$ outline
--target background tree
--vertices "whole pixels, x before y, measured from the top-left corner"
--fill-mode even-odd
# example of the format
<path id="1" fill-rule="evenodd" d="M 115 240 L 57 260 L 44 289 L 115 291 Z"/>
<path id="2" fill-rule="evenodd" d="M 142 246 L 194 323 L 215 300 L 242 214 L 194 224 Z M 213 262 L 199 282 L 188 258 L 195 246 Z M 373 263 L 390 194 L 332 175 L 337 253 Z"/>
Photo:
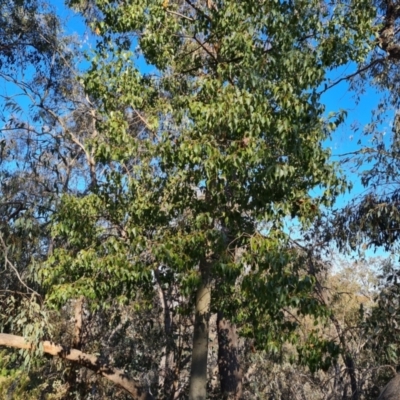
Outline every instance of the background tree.
<path id="1" fill-rule="evenodd" d="M 7 334 L 22 335 L 29 341 L 51 338 L 59 339 L 65 344 L 74 343 L 69 312 L 57 314 L 44 307 L 45 291 L 37 279 L 37 266 L 46 258 L 54 243 L 50 236 L 50 221 L 62 193 L 68 192 L 77 194 L 85 191 L 91 182 L 92 156 L 89 151 L 83 151 L 82 140 L 94 134 L 94 107 L 86 96 L 78 79 L 79 72 L 74 68 L 81 56 L 73 39 L 63 34 L 62 23 L 48 4 L 36 1 L 2 1 L 0 29 L 2 44 L 0 76 L 2 81 L 2 110 L 0 183 L 0 234 L 1 260 L 3 268 L 0 290 L 2 344 L 10 344 Z M 1 356 L 6 378 L 2 385 L 2 395 L 15 397 L 28 390 L 34 399 L 64 392 L 71 395 L 79 390 L 79 383 L 94 381 L 81 374 L 74 384 L 75 368 L 64 374 L 65 379 L 45 379 L 61 367 L 55 363 L 40 363 L 28 373 L 21 371 L 20 366 L 31 359 L 31 352 L 25 352 L 23 357 L 17 357 L 15 353 L 4 351 Z M 97 332 L 100 318 L 95 318 L 91 328 Z M 72 311 L 73 303 L 68 305 L 68 310 Z M 80 394 L 88 391 L 89 384 Z M 93 340 L 93 336 L 88 335 L 87 340 Z M 22 347 L 27 348 L 22 339 Z"/>
<path id="2" fill-rule="evenodd" d="M 380 91 L 378 107 L 372 113 L 370 124 L 363 128 L 363 132 L 369 139 L 366 145 L 361 144 L 364 140 L 360 139 L 360 149 L 352 154 L 347 155 L 342 161 L 360 172 L 360 179 L 365 188 L 363 194 L 353 199 L 343 210 L 339 210 L 331 225 L 332 229 L 331 236 L 336 238 L 339 245 L 343 250 L 347 247 L 353 250 L 363 245 L 364 249 L 381 247 L 388 251 L 397 251 L 399 211 L 398 206 L 399 193 L 398 188 L 398 114 L 399 96 L 398 83 L 399 37 L 398 33 L 399 17 L 399 1 L 384 0 L 375 2 L 376 12 L 376 36 L 369 56 L 364 63 L 359 64 L 357 71 L 344 78 L 349 80 L 350 86 L 355 92 L 356 96 L 362 96 L 367 84 Z"/>
<path id="3" fill-rule="evenodd" d="M 337 210 L 325 234 L 337 242 L 342 251 L 349 250 L 383 249 L 391 254 L 380 269 L 382 273 L 376 305 L 371 315 L 366 319 L 365 324 L 369 337 L 366 347 L 377 353 L 370 354 L 378 364 L 386 364 L 396 367 L 398 363 L 395 340 L 397 299 L 397 278 L 398 270 L 397 259 L 399 240 L 399 204 L 398 167 L 399 160 L 398 131 L 398 117 L 399 93 L 397 85 L 398 79 L 399 42 L 398 29 L 400 10 L 398 1 L 376 1 L 378 33 L 374 48 L 368 61 L 358 69 L 358 73 L 353 76 L 352 87 L 361 95 L 367 81 L 382 93 L 379 104 L 372 114 L 371 123 L 363 129 L 370 142 L 358 151 L 346 157 L 345 162 L 354 163 L 360 173 L 361 182 L 366 190 L 341 210 Z M 387 335 L 380 336 L 383 325 L 387 327 Z M 387 370 L 383 379 L 388 380 Z M 383 346 L 385 351 L 379 351 Z"/>

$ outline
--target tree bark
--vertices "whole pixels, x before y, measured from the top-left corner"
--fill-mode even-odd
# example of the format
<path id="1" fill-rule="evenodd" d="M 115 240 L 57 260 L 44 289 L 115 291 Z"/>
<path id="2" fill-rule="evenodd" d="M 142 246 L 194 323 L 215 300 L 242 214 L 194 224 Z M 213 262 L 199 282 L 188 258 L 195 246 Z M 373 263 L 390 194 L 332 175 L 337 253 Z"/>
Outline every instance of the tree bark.
<path id="1" fill-rule="evenodd" d="M 351 386 L 351 392 L 352 390 L 351 399 L 354 400 L 359 400 L 359 393 L 358 389 L 357 380 L 353 358 L 348 354 L 344 356 L 344 360 L 346 367 L 347 373 L 349 374 Z"/>
<path id="2" fill-rule="evenodd" d="M 158 384 L 160 392 L 164 394 L 165 398 L 174 398 L 175 394 L 175 387 L 174 383 L 177 379 L 175 371 L 176 369 L 173 347 L 174 343 L 173 338 L 173 325 L 171 315 L 170 303 L 159 279 L 160 272 L 157 268 L 154 272 L 157 284 L 160 304 L 162 309 L 162 319 L 164 327 L 165 339 L 166 340 L 159 366 L 159 373 Z"/>
<path id="3" fill-rule="evenodd" d="M 208 387 L 210 391 L 214 394 L 220 392 L 220 384 L 218 362 L 218 342 L 217 319 L 217 313 L 210 315 L 209 326 L 208 358 L 207 362 L 208 366 L 208 380 L 209 382 Z"/>
<path id="4" fill-rule="evenodd" d="M 242 397 L 242 370 L 238 358 L 238 338 L 235 326 L 223 317 L 223 313 L 219 312 L 217 321 L 218 339 L 218 363 L 221 389 L 224 399 L 229 400 L 240 400 Z"/>
<path id="5" fill-rule="evenodd" d="M 144 386 L 128 377 L 125 371 L 117 369 L 100 360 L 99 358 L 93 355 L 84 353 L 75 349 L 69 349 L 63 346 L 55 344 L 49 341 L 44 341 L 40 343 L 42 344 L 44 353 L 62 358 L 89 369 L 104 377 L 127 392 L 136 400 L 154 400 L 154 398 Z M 4 346 L 22 349 L 31 349 L 35 346 L 25 341 L 24 337 L 8 334 L 0 334 L 0 346 Z"/>
<path id="6" fill-rule="evenodd" d="M 211 296 L 211 288 L 208 276 L 208 274 L 203 277 L 203 281 L 197 292 L 196 298 L 195 319 L 193 336 L 192 359 L 189 390 L 189 400 L 206 400 L 207 390 L 207 366 L 208 344 L 209 324 Z"/>
<path id="7" fill-rule="evenodd" d="M 84 296 L 80 296 L 75 303 L 75 319 L 74 332 L 72 344 L 72 348 L 79 350 L 82 350 L 82 344 L 83 322 L 83 314 Z M 66 376 L 67 381 L 69 386 L 67 392 L 66 398 L 72 398 L 77 396 L 73 393 L 78 390 L 82 394 L 86 390 L 85 385 L 82 381 L 78 379 L 80 367 L 76 364 L 72 364 L 69 372 Z"/>
<path id="8" fill-rule="evenodd" d="M 383 389 L 378 399 L 379 400 L 395 400 L 399 399 L 400 387 L 400 375 L 396 375 Z"/>

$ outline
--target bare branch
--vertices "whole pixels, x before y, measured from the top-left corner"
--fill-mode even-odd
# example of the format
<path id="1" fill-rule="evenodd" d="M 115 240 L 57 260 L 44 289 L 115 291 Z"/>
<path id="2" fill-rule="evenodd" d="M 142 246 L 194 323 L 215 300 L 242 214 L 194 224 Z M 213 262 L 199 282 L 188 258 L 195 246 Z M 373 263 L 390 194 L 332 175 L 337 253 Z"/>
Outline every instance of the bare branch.
<path id="1" fill-rule="evenodd" d="M 380 58 L 375 60 L 361 68 L 354 72 L 344 77 L 337 80 L 331 84 L 325 87 L 319 94 L 323 94 L 324 93 L 335 86 L 344 81 L 347 81 L 367 70 L 375 65 L 380 63 L 384 61 L 384 58 Z"/>
<path id="2" fill-rule="evenodd" d="M 184 15 L 177 12 L 173 11 L 167 9 L 166 12 L 172 15 L 178 16 L 178 17 L 189 20 L 190 21 L 194 21 L 194 19 L 190 17 Z"/>
<path id="3" fill-rule="evenodd" d="M 76 364 L 89 369 L 102 376 L 123 389 L 131 395 L 133 399 L 140 400 L 154 400 L 154 398 L 145 387 L 146 386 L 128 377 L 126 372 L 122 370 L 113 367 L 104 362 L 94 355 L 84 353 L 75 349 L 69 349 L 61 345 L 55 344 L 49 341 L 44 341 L 40 343 L 42 344 L 44 353 L 70 361 Z M 9 334 L 0 334 L 0 346 L 31 350 L 35 347 L 33 344 L 26 342 L 23 337 Z"/>

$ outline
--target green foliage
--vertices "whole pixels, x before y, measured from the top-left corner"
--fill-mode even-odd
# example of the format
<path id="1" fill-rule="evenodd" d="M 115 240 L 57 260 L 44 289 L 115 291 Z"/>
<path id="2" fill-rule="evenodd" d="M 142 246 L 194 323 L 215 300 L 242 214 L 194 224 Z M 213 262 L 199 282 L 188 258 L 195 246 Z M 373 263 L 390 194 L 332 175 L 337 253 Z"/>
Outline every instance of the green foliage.
<path id="1" fill-rule="evenodd" d="M 277 336 L 283 341 L 296 326 L 282 319 L 282 308 L 293 307 L 302 315 L 326 316 L 326 312 L 310 294 L 313 287 L 312 278 L 299 272 L 283 231 L 284 218 L 296 218 L 306 227 L 318 214 L 320 205 L 329 205 L 346 185 L 322 143 L 343 119 L 325 120 L 318 90 L 326 81 L 325 72 L 353 60 L 361 60 L 370 50 L 363 37 L 371 35 L 373 10 L 368 3 L 323 5 L 319 2 L 216 2 L 211 5 L 174 1 L 141 1 L 124 4 L 101 0 L 90 2 L 98 18 L 92 16 L 91 26 L 100 37 L 96 53 L 85 79 L 85 88 L 98 105 L 101 118 L 98 123 L 99 134 L 86 142 L 86 147 L 94 150 L 97 163 L 97 185 L 84 197 L 65 196 L 54 220 L 53 236 L 59 244 L 40 273 L 49 291 L 48 301 L 60 305 L 70 298 L 81 294 L 100 302 L 111 297 L 128 301 L 139 288 L 146 293 L 151 290 L 153 271 L 162 265 L 172 272 L 171 279 L 179 284 L 181 293 L 191 298 L 201 280 L 199 265 L 206 260 L 210 263 L 212 282 L 220 288 L 213 297 L 214 307 L 223 307 L 240 322 L 245 333 L 256 338 L 259 344 L 269 346 Z M 157 72 L 146 75 L 137 66 L 129 43 L 137 43 L 142 56 Z M 311 199 L 310 190 L 320 187 L 322 195 Z M 70 1 L 70 5 L 80 8 L 82 2 Z M 243 255 L 239 258 L 234 255 L 240 249 Z"/>
<path id="2" fill-rule="evenodd" d="M 382 265 L 382 275 L 380 275 L 381 281 L 379 287 L 379 291 L 376 297 L 376 305 L 367 315 L 363 324 L 366 333 L 369 337 L 367 346 L 372 351 L 377 362 L 384 364 L 399 365 L 400 349 L 398 345 L 399 335 L 399 321 L 398 317 L 399 303 L 399 291 L 398 286 L 399 274 L 398 267 L 389 261 Z"/>
<path id="3" fill-rule="evenodd" d="M 19 366 L 18 358 L 20 358 L 17 354 L 13 353 L 8 350 L 2 350 L 0 353 L 0 396 L 5 399 L 27 399 L 25 400 L 44 399 L 43 393 L 48 392 L 47 387 L 49 386 L 42 377 L 35 373 L 31 374 L 24 368 Z M 45 397 L 49 399 L 52 397 Z"/>
<path id="4" fill-rule="evenodd" d="M 48 68 L 53 77 L 51 96 L 39 84 L 37 101 L 40 111 L 34 117 L 51 132 L 45 139 L 46 157 L 41 144 L 31 145 L 30 138 L 17 141 L 24 149 L 16 159 L 29 161 L 29 174 L 12 175 L 13 192 L 2 189 L 7 226 L 3 233 L 7 252 L 25 280 L 12 279 L 13 288 L 26 290 L 31 296 L 1 298 L 7 315 L 1 323 L 1 329 L 31 337 L 35 341 L 50 334 L 47 325 L 54 325 L 53 334 L 68 344 L 73 334 L 57 320 L 49 324 L 49 315 L 70 317 L 72 300 L 83 294 L 88 301 L 86 322 L 100 339 L 86 333 L 85 351 L 103 354 L 109 343 L 103 339 L 111 330 L 120 332 L 118 348 L 111 357 L 117 366 L 146 376 L 154 393 L 167 396 L 150 375 L 159 367 L 161 357 L 172 354 L 183 394 L 190 351 L 191 317 L 196 291 L 207 275 L 212 289 L 211 312 L 222 311 L 261 352 L 276 360 L 291 346 L 290 360 L 301 368 L 306 364 L 313 372 L 339 365 L 340 359 L 354 354 L 353 343 L 345 334 L 340 344 L 325 332 L 335 309 L 317 296 L 317 273 L 309 268 L 309 257 L 292 245 L 284 226 L 289 221 L 307 229 L 348 185 L 324 143 L 347 116 L 343 110 L 326 115 L 320 94 L 330 85 L 326 73 L 351 62 L 363 63 L 374 44 L 374 9 L 368 1 L 323 2 L 319 1 L 155 1 L 69 0 L 68 4 L 82 11 L 99 40 L 87 73 L 76 81 L 63 69 Z M 385 208 L 386 219 L 363 210 L 368 222 L 363 225 L 368 235 L 377 224 L 386 224 L 394 213 Z M 148 310 L 154 304 L 155 288 L 166 296 L 164 310 Z M 48 48 L 36 44 L 27 58 L 35 65 L 34 53 L 47 54 Z M 44 18 L 54 30 L 46 42 L 50 44 L 57 40 L 59 25 Z M 7 142 L 1 142 L 1 157 L 12 154 L 15 149 Z M 24 209 L 5 200 L 17 198 L 20 191 L 27 194 L 23 199 Z M 9 176 L 12 159 L 8 158 L 1 174 Z M 6 106 L 12 112 L 22 111 L 12 100 Z M 313 325 L 303 333 L 301 324 L 306 321 Z M 22 255 L 25 242 L 30 244 L 28 256 Z M 104 389 L 103 396 L 116 397 L 115 392 Z M 361 321 L 353 315 L 342 323 Z M 121 324 L 119 319 L 123 313 L 131 315 Z M 21 29 L 30 36 L 25 19 Z M 19 120 L 11 127 L 25 129 Z M 352 224 L 354 220 L 344 217 L 343 224 Z M 170 328 L 164 314 L 170 313 Z M 79 385 L 68 390 L 79 393 Z M 47 306 L 57 309 L 50 315 Z M 149 318 L 148 328 L 141 319 Z M 290 387 L 284 390 L 290 399 Z M 165 320 L 157 322 L 162 312 Z"/>
<path id="5" fill-rule="evenodd" d="M 372 146 L 364 148 L 351 158 L 360 169 L 359 175 L 362 184 L 365 188 L 365 192 L 351 201 L 348 205 L 341 210 L 337 210 L 332 219 L 332 225 L 327 225 L 339 246 L 343 249 L 349 248 L 354 250 L 360 247 L 383 248 L 387 251 L 396 251 L 398 245 L 400 217 L 399 206 L 399 198 L 400 194 L 398 184 L 399 172 L 399 151 L 397 134 L 393 126 L 393 135 L 389 138 L 384 138 L 381 132 L 377 131 L 377 127 L 370 126 L 365 129 L 370 129 Z M 378 114 L 385 111 L 380 110 Z"/>

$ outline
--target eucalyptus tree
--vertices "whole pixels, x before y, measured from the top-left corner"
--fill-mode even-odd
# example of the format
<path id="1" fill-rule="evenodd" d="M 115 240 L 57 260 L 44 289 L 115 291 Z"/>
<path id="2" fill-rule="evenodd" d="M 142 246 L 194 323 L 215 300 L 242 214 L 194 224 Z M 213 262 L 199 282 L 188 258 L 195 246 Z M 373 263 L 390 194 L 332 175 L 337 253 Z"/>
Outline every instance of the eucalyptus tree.
<path id="1" fill-rule="evenodd" d="M 357 251 L 361 253 L 368 249 L 384 251 L 387 258 L 380 268 L 381 280 L 375 303 L 370 315 L 363 314 L 362 332 L 367 338 L 363 347 L 365 352 L 370 351 L 372 355 L 370 360 L 381 366 L 388 365 L 397 365 L 399 352 L 397 344 L 398 339 L 397 318 L 399 307 L 398 281 L 399 271 L 398 261 L 400 232 L 399 141 L 399 77 L 400 43 L 399 39 L 400 1 L 385 0 L 374 2 L 376 9 L 374 42 L 369 55 L 358 67 L 356 71 L 347 77 L 356 95 L 362 97 L 367 86 L 371 90 L 377 89 L 378 106 L 372 111 L 370 123 L 363 127 L 363 135 L 368 141 L 361 139 L 359 150 L 345 156 L 344 162 L 354 166 L 359 173 L 359 177 L 364 190 L 360 195 L 353 199 L 343 208 L 338 210 L 326 220 L 320 220 L 317 229 L 321 231 L 320 240 L 337 243 L 341 251 Z"/>
<path id="2" fill-rule="evenodd" d="M 361 246 L 365 248 L 376 248 L 381 247 L 388 251 L 397 251 L 399 234 L 399 177 L 398 173 L 399 161 L 399 85 L 400 39 L 399 35 L 400 5 L 399 1 L 385 0 L 373 2 L 376 8 L 375 27 L 375 35 L 370 54 L 358 67 L 357 71 L 346 78 L 351 82 L 350 86 L 355 92 L 357 96 L 362 96 L 367 86 L 378 91 L 377 97 L 379 101 L 376 108 L 372 113 L 370 123 L 363 127 L 363 132 L 369 139 L 368 143 L 361 145 L 359 150 L 347 156 L 344 161 L 353 163 L 360 172 L 360 180 L 365 189 L 363 194 L 354 199 L 342 210 L 338 210 L 330 228 L 331 232 L 328 236 L 335 238 L 341 247 L 355 249 Z"/>
<path id="3" fill-rule="evenodd" d="M 93 106 L 82 89 L 75 66 L 81 56 L 73 38 L 64 34 L 62 22 L 48 3 L 34 0 L 16 1 L 0 1 L 0 80 L 2 87 L 0 98 L 1 107 L 0 148 L 0 258 L 1 268 L 0 291 L 0 319 L 1 345 L 10 345 L 9 335 L 23 335 L 27 341 L 38 337 L 48 339 L 62 324 L 62 317 L 51 316 L 43 304 L 45 293 L 44 289 L 35 278 L 37 265 L 45 259 L 53 243 L 49 233 L 50 220 L 62 192 L 80 193 L 90 185 L 90 171 L 93 167 L 90 152 L 84 152 L 81 143 L 83 137 L 93 134 Z M 20 373 L 21 361 L 17 360 L 8 371 L 11 375 Z M 2 350 L 2 369 L 6 364 L 12 352 Z M 45 369 L 46 373 L 38 367 L 34 372 L 41 370 L 45 377 L 49 369 Z M 19 389 L 17 384 L 12 395 Z M 0 391 L 5 387 L 2 382 Z"/>
<path id="4" fill-rule="evenodd" d="M 0 157 L 0 245 L 5 269 L 11 273 L 1 281 L 2 292 L 21 289 L 28 294 L 36 293 L 23 283 L 19 274 L 25 274 L 33 256 L 39 260 L 45 259 L 50 243 L 48 223 L 60 193 L 74 189 L 77 194 L 76 180 L 84 181 L 89 169 L 77 137 L 84 135 L 84 120 L 88 126 L 89 105 L 77 80 L 74 65 L 77 59 L 74 40 L 62 32 L 62 24 L 50 6 L 39 1 L 27 0 L 23 1 L 0 1 L 0 33 L 2 50 L 0 54 L 0 81 L 2 85 L 0 118 L 2 122 L 0 133 L 1 152 Z"/>

